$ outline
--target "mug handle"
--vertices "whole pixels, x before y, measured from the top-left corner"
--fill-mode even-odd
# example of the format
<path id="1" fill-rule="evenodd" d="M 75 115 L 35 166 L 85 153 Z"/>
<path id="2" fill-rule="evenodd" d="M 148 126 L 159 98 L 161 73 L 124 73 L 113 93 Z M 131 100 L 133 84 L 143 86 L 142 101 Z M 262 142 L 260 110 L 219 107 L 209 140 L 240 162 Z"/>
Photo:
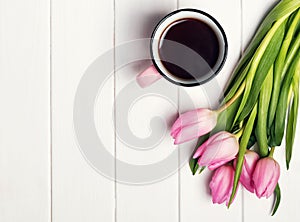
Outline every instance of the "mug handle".
<path id="1" fill-rule="evenodd" d="M 136 78 L 138 84 L 143 88 L 147 87 L 151 85 L 158 80 L 162 78 L 161 74 L 160 74 L 154 66 L 154 65 L 149 66 L 146 70 L 139 74 Z"/>

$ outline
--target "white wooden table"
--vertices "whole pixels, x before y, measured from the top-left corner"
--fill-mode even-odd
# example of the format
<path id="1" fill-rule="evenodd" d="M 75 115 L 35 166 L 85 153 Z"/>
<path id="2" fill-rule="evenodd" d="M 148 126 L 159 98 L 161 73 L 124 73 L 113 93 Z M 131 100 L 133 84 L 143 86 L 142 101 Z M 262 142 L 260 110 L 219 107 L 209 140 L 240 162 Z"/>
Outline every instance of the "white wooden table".
<path id="1" fill-rule="evenodd" d="M 297 136 L 294 154 L 290 169 L 286 173 L 283 148 L 276 153 L 277 160 L 281 163 L 282 173 L 280 180 L 282 191 L 282 201 L 276 217 L 269 216 L 273 199 L 261 200 L 241 189 L 238 194 L 232 207 L 228 210 L 225 205 L 213 205 L 207 186 L 210 175 L 209 171 L 197 176 L 192 176 L 187 163 L 179 167 L 186 152 L 191 152 L 195 144 L 195 140 L 179 147 L 174 146 L 168 132 L 162 135 L 162 140 L 151 149 L 135 149 L 117 134 L 125 129 L 121 118 L 128 119 L 128 127 L 137 138 L 146 139 L 151 133 L 151 119 L 156 116 L 166 119 L 167 128 L 175 118 L 178 108 L 181 113 L 195 106 L 202 107 L 216 104 L 217 98 L 206 94 L 207 87 L 179 88 L 163 80 L 154 87 L 161 88 L 167 86 L 173 97 L 166 97 L 161 93 L 147 94 L 148 90 L 134 89 L 142 96 L 133 100 L 129 110 L 122 110 L 124 103 L 117 101 L 114 108 L 114 99 L 120 94 L 133 98 L 132 92 L 125 87 L 134 84 L 134 77 L 150 63 L 143 61 L 130 63 L 123 67 L 116 67 L 120 45 L 130 41 L 149 37 L 156 23 L 166 14 L 179 8 L 195 8 L 203 10 L 214 16 L 221 24 L 226 32 L 229 44 L 228 58 L 224 68 L 216 79 L 220 87 L 219 96 L 239 58 L 262 18 L 276 1 L 270 0 L 111 0 L 0 0 L 0 99 L 1 103 L 0 128 L 0 222 L 7 222 L 128 222 L 152 221 L 177 222 L 204 221 L 248 222 L 253 221 L 296 221 L 300 214 L 299 208 L 300 202 L 300 166 L 299 133 Z M 172 174 L 162 178 L 155 178 L 147 184 L 143 183 L 143 179 L 139 179 L 140 185 L 133 185 L 131 179 L 120 182 L 102 175 L 89 164 L 78 144 L 74 131 L 73 113 L 75 94 L 80 81 L 86 70 L 97 58 L 109 50 L 114 53 L 110 60 L 115 67 L 100 91 L 95 104 L 95 122 L 98 132 L 111 156 L 132 165 L 150 165 L 168 158 L 174 151 L 178 162 Z M 119 169 L 114 167 L 117 163 L 106 160 L 112 174 L 118 178 Z M 188 94 L 193 103 L 187 102 L 184 96 Z M 146 50 L 148 46 L 144 45 L 139 49 Z"/>

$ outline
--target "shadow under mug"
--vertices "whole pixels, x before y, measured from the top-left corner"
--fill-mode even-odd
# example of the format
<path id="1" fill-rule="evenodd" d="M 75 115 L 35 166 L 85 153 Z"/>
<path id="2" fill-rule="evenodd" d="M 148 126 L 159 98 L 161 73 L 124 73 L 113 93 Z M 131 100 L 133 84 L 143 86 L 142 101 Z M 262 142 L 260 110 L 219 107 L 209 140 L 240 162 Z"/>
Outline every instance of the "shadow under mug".
<path id="1" fill-rule="evenodd" d="M 228 48 L 227 38 L 223 29 L 216 19 L 207 13 L 196 9 L 181 9 L 170 13 L 163 18 L 156 26 L 152 34 L 150 44 L 150 51 L 153 65 L 148 68 L 137 76 L 137 82 L 142 87 L 146 87 L 163 77 L 173 83 L 182 86 L 187 86 L 187 87 L 200 85 L 207 82 L 217 75 L 222 68 L 226 60 Z M 216 60 L 212 66 L 209 65 L 202 56 L 191 48 L 181 43 L 169 40 L 164 38 L 167 32 L 173 24 L 185 20 L 198 20 L 198 21 L 206 24 L 215 34 L 217 41 L 217 45 L 212 46 L 218 48 L 218 52 Z M 186 56 L 192 59 L 192 63 L 198 63 L 193 65 L 203 66 L 199 68 L 208 71 L 203 74 L 199 75 L 192 69 L 188 66 L 185 66 L 184 63 L 178 64 L 181 61 L 164 61 L 165 59 L 160 54 L 160 50 L 162 46 L 162 42 L 166 43 L 167 40 L 168 48 L 176 49 L 174 53 L 181 53 L 181 58 Z M 187 79 L 181 78 L 169 71 L 164 62 L 172 63 L 181 68 L 191 75 L 194 78 Z M 189 33 L 186 33 L 186 38 L 190 38 Z"/>

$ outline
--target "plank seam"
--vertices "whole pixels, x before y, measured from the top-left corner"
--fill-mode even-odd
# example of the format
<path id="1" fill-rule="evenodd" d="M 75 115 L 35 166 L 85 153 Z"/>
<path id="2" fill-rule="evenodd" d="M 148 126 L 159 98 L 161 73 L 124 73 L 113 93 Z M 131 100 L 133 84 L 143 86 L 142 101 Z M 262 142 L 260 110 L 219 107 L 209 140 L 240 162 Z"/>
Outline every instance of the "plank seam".
<path id="1" fill-rule="evenodd" d="M 52 42 L 53 38 L 52 33 L 53 27 L 52 14 L 53 10 L 52 5 L 52 0 L 49 0 L 49 81 L 49 86 L 50 92 L 49 97 L 49 106 L 50 110 L 49 117 L 49 124 L 50 130 L 49 135 L 50 139 L 49 143 L 49 148 L 50 174 L 50 207 L 49 218 L 51 222 L 53 221 L 53 126 L 53 113 L 52 115 L 53 107 L 53 101 L 52 94 L 53 96 L 52 88 L 53 84 L 52 80 L 53 62 L 53 56 L 52 54 L 53 46 Z"/>
<path id="2" fill-rule="evenodd" d="M 178 147 L 178 173 L 177 171 L 178 177 L 178 183 L 177 181 L 178 187 L 178 222 L 182 221 L 181 220 L 181 171 L 180 160 L 181 162 L 180 155 L 180 150 L 178 145 L 177 149 Z M 179 87 L 177 88 L 177 92 L 178 100 L 177 98 L 178 104 L 178 110 L 179 112 L 180 104 L 180 91 Z"/>
<path id="3" fill-rule="evenodd" d="M 181 180 L 180 157 L 180 150 L 178 145 L 178 173 L 177 171 L 178 177 L 177 185 L 178 187 L 178 205 L 178 222 L 182 221 L 181 220 Z M 181 88 L 177 87 L 177 108 L 179 112 L 180 106 L 180 89 Z M 176 8 L 178 11 L 180 4 L 180 0 L 177 0 L 176 3 Z"/>
<path id="4" fill-rule="evenodd" d="M 117 153 L 116 143 L 117 145 L 116 136 L 116 126 L 117 128 L 116 119 L 116 48 L 115 50 L 116 46 L 116 0 L 113 0 L 113 64 L 114 88 L 113 99 L 114 97 L 114 108 L 115 106 L 113 113 L 114 117 L 114 178 L 114 206 L 114 221 L 117 222 L 118 218 L 117 220 L 117 168 L 116 164 L 117 164 L 116 160 L 117 156 L 116 157 Z"/>
<path id="5" fill-rule="evenodd" d="M 243 36 L 244 32 L 243 25 L 244 22 L 243 17 L 243 0 L 240 0 L 240 17 L 241 15 L 240 24 L 240 59 L 243 55 Z M 244 194 L 244 190 L 242 187 L 241 192 L 242 190 L 241 195 L 241 221 L 243 222 L 245 221 L 244 208 L 244 200 L 245 202 Z"/>

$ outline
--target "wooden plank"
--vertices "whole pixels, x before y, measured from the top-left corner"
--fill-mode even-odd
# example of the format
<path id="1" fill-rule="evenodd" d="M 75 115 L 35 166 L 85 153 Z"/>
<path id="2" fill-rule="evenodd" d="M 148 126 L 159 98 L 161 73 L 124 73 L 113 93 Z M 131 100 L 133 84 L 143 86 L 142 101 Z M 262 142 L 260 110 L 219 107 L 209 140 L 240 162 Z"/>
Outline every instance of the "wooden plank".
<path id="1" fill-rule="evenodd" d="M 177 157 L 178 153 L 173 144 L 168 132 L 164 131 L 172 123 L 177 112 L 177 88 L 163 79 L 146 89 L 142 89 L 135 83 L 135 77 L 149 65 L 150 61 L 136 61 L 140 59 L 149 58 L 149 41 L 138 40 L 150 37 L 155 25 L 163 16 L 176 9 L 176 0 L 170 0 L 166 1 L 154 0 L 139 1 L 135 0 L 124 1 L 116 0 L 116 71 L 116 127 L 117 131 L 116 144 L 116 154 L 117 160 L 116 177 L 118 181 L 116 189 L 117 207 L 116 218 L 118 222 L 157 221 L 178 221 L 178 198 Z M 127 51 L 117 46 L 125 44 L 130 40 L 130 46 Z M 134 58 L 121 65 L 121 61 L 128 56 Z M 166 121 L 167 126 L 160 120 L 154 117 L 158 117 Z M 169 177 L 171 170 L 174 175 Z"/>
<path id="2" fill-rule="evenodd" d="M 52 78 L 53 114 L 53 221 L 58 222 L 71 221 L 75 222 L 90 221 L 114 221 L 114 178 L 105 178 L 100 169 L 93 165 L 101 160 L 101 155 L 95 155 L 93 160 L 86 151 L 91 148 L 98 150 L 105 148 L 114 155 L 114 134 L 110 115 L 114 99 L 114 91 L 113 78 L 101 84 L 100 79 L 109 77 L 109 73 L 104 72 L 113 62 L 113 54 L 107 54 L 103 57 L 104 52 L 113 49 L 113 36 L 114 18 L 113 1 L 83 0 L 53 0 L 52 7 L 52 44 L 53 52 L 52 56 L 53 64 Z M 96 64 L 95 75 L 84 90 L 85 94 L 89 92 L 95 93 L 83 100 L 94 98 L 90 112 L 94 112 L 94 116 L 88 115 L 76 116 L 78 109 L 85 108 L 85 102 L 80 100 L 79 106 L 74 107 L 79 91 L 77 87 L 81 86 L 85 79 L 89 77 L 92 64 Z M 78 118 L 83 121 L 92 119 L 101 141 L 105 136 L 105 147 L 101 147 L 96 143 L 92 143 L 87 146 L 80 140 L 81 136 L 94 135 L 94 131 L 81 132 L 82 128 L 78 127 Z M 114 162 L 106 160 L 107 169 L 113 172 Z M 99 65 L 103 58 L 108 63 L 102 69 Z M 92 91 L 93 83 L 98 84 L 97 88 Z"/>
<path id="3" fill-rule="evenodd" d="M 21 221 L 43 222 L 50 221 L 50 179 L 49 175 L 50 169 L 50 91 L 49 78 L 50 80 L 49 64 L 50 50 L 49 1 L 31 0 L 27 1 L 14 0 L 10 1 L 0 1 L 0 84 L 1 115 L 0 120 L 0 209 L 0 221 L 16 222 Z"/>
<path id="4" fill-rule="evenodd" d="M 270 215 L 272 209 L 273 197 L 267 199 L 263 198 L 259 199 L 254 195 L 246 191 L 244 195 L 244 208 L 245 222 L 258 220 L 267 222 L 270 221 L 292 221 L 300 216 L 299 207 L 299 200 L 296 198 L 300 195 L 299 186 L 300 177 L 298 173 L 300 169 L 299 163 L 300 159 L 300 152 L 299 150 L 300 138 L 298 133 L 295 139 L 295 147 L 292 160 L 289 171 L 286 170 L 285 163 L 285 144 L 284 141 L 281 147 L 276 148 L 275 154 L 275 158 L 279 163 L 281 167 L 281 174 L 279 182 L 281 187 L 282 200 L 276 215 L 272 217 Z M 262 19 L 277 1 L 275 0 L 270 0 L 262 2 L 258 0 L 252 1 L 247 1 L 243 0 L 243 40 L 244 38 L 243 46 L 246 46 L 248 42 L 255 32 Z M 297 125 L 299 128 L 299 120 Z"/>
<path id="5" fill-rule="evenodd" d="M 222 95 L 224 87 L 240 55 L 241 35 L 240 36 L 241 28 L 241 13 L 239 0 L 234 0 L 226 1 L 226 7 L 217 0 L 207 1 L 180 0 L 179 3 L 180 8 L 195 8 L 207 12 L 217 19 L 225 31 L 228 41 L 228 54 L 226 62 L 223 68 L 217 77 L 204 85 L 191 88 L 181 88 L 180 93 L 180 111 L 184 112 L 191 109 L 202 107 L 208 107 L 215 108 L 218 103 L 218 100 Z M 195 220 L 195 218 L 201 218 L 205 220 L 218 221 L 235 221 L 237 222 L 242 220 L 242 205 L 241 190 L 237 196 L 229 211 L 225 205 L 213 205 L 208 185 L 212 175 L 212 173 L 207 170 L 200 175 L 192 176 L 188 163 L 180 169 L 180 221 L 185 222 Z M 180 159 L 188 154 L 192 154 L 197 141 L 193 141 L 180 146 Z M 193 102 L 187 102 L 187 96 L 189 96 Z"/>

